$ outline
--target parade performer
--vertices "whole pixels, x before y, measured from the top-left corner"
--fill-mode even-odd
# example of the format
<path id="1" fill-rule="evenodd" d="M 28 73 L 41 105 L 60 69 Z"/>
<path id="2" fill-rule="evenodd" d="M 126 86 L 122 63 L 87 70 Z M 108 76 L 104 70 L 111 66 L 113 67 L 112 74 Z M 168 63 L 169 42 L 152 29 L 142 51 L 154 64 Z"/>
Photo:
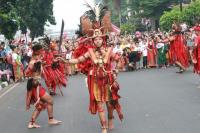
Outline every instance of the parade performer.
<path id="1" fill-rule="evenodd" d="M 195 25 L 194 30 L 197 36 L 195 39 L 195 42 L 192 56 L 192 60 L 194 64 L 194 72 L 198 74 L 200 74 L 200 26 L 198 26 L 200 25 L 196 26 Z"/>
<path id="2" fill-rule="evenodd" d="M 182 32 L 181 33 L 181 29 L 180 25 L 176 24 L 173 24 L 172 29 L 173 27 L 173 35 L 171 36 L 167 39 L 168 41 L 165 40 L 161 42 L 164 42 L 162 43 L 170 42 L 170 46 L 173 50 L 171 51 L 173 51 L 173 55 L 175 59 L 175 64 L 180 68 L 178 72 L 176 73 L 182 73 L 189 67 L 188 50 L 186 45 L 185 42 L 184 36 Z"/>
<path id="3" fill-rule="evenodd" d="M 55 119 L 54 120 L 53 113 L 53 100 L 52 98 L 45 90 L 41 85 L 40 82 L 41 77 L 43 73 L 42 60 L 41 61 L 42 57 L 42 46 L 38 44 L 36 44 L 36 45 L 32 47 L 33 51 L 33 55 L 29 63 L 28 67 L 25 72 L 26 77 L 29 77 L 27 84 L 27 88 L 26 105 L 26 110 L 29 110 L 31 104 L 34 104 L 35 108 L 35 109 L 31 117 L 31 119 L 28 125 L 28 128 L 38 128 L 41 126 L 36 124 L 36 120 L 42 110 L 47 109 L 49 119 L 48 122 L 51 125 L 57 125 L 61 123 L 62 122 Z"/>
<path id="4" fill-rule="evenodd" d="M 59 63 L 55 56 L 54 56 L 56 52 L 51 50 L 54 49 L 55 46 L 52 46 L 49 39 L 47 38 L 45 38 L 45 43 L 46 49 L 43 58 L 44 63 L 43 65 L 44 75 L 45 73 L 44 79 L 47 87 L 48 87 L 51 96 L 56 94 L 56 87 L 58 86 L 61 93 L 62 96 L 63 94 L 61 89 L 61 85 L 65 87 L 67 82 L 64 74 L 60 71 L 59 67 Z M 58 54 L 57 50 L 56 53 L 57 54 Z"/>
<path id="5" fill-rule="evenodd" d="M 80 70 L 88 75 L 87 82 L 89 91 L 90 101 L 89 109 L 92 114 L 96 114 L 98 111 L 100 121 L 102 128 L 102 133 L 107 133 L 107 128 L 111 130 L 114 127 L 113 122 L 113 111 L 116 110 L 121 121 L 123 118 L 122 110 L 118 100 L 119 100 L 120 96 L 118 94 L 119 86 L 116 80 L 116 75 L 117 77 L 116 71 L 112 70 L 111 63 L 115 58 L 115 54 L 113 52 L 113 46 L 107 43 L 106 40 L 107 36 L 106 35 L 107 32 L 111 31 L 110 13 L 106 7 L 99 3 L 100 4 L 96 4 L 95 8 L 91 10 L 86 12 L 81 18 L 81 25 L 82 33 L 88 36 L 87 38 L 82 38 L 78 49 L 74 53 L 75 58 L 68 61 L 62 58 L 57 58 L 67 63 L 75 64 L 80 63 L 79 68 Z M 108 121 L 106 120 L 105 113 L 104 105 L 108 106 L 107 107 L 108 115 Z M 83 45 L 86 44 L 86 46 Z M 90 46 L 87 45 L 90 44 Z"/>

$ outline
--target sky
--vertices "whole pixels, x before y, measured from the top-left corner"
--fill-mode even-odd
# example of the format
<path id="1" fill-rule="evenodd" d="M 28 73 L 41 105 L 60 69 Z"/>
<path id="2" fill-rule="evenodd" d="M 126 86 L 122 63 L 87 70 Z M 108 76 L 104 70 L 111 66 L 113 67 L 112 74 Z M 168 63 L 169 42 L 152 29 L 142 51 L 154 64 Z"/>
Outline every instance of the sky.
<path id="1" fill-rule="evenodd" d="M 61 27 L 62 19 L 64 19 L 65 23 L 65 30 L 73 29 L 77 29 L 80 22 L 80 16 L 83 15 L 86 10 L 88 10 L 84 4 L 84 0 L 54 0 L 54 14 L 57 24 L 54 26 L 50 26 L 49 28 L 54 31 L 60 31 Z M 92 0 L 87 0 L 87 2 L 91 3 Z"/>

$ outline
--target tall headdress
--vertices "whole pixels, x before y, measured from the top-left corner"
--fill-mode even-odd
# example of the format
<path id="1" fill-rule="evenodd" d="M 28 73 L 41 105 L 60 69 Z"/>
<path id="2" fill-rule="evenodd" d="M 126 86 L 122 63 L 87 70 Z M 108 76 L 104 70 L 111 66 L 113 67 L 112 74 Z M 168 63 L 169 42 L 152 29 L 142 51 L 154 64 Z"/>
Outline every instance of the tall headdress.
<path id="1" fill-rule="evenodd" d="M 103 1 L 102 0 L 94 3 L 94 8 L 92 5 L 85 1 L 86 5 L 90 10 L 87 11 L 81 16 L 80 21 L 80 33 L 85 36 L 90 37 L 103 36 L 107 33 L 112 31 L 112 26 L 110 18 L 111 13 L 110 12 L 108 9 L 108 7 L 104 5 Z"/>

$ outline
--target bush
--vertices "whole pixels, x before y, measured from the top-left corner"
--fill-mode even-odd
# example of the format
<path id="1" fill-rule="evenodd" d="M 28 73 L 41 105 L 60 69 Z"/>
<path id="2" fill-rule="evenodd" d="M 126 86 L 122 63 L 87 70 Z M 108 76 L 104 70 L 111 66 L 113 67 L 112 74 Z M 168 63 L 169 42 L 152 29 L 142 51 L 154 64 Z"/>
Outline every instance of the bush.
<path id="1" fill-rule="evenodd" d="M 177 22 L 182 22 L 183 20 L 183 14 L 184 13 L 180 12 L 180 9 L 176 7 L 174 9 L 168 12 L 163 12 L 165 13 L 161 16 L 160 21 L 160 25 L 161 29 L 166 30 L 166 31 L 170 30 L 172 25 L 174 21 Z"/>
<path id="2" fill-rule="evenodd" d="M 174 21 L 179 22 L 186 22 L 189 26 L 193 26 L 195 23 L 195 21 L 199 21 L 200 19 L 200 0 L 195 0 L 197 1 L 193 2 L 189 5 L 185 7 L 184 8 L 182 12 L 181 13 L 179 7 L 174 7 L 171 11 L 165 12 L 164 13 L 161 17 L 160 20 L 160 25 L 161 29 L 165 30 L 169 30 L 171 29 L 171 25 L 172 25 Z"/>
<path id="3" fill-rule="evenodd" d="M 135 25 L 128 23 L 124 23 L 126 24 L 122 24 L 120 30 L 121 28 L 121 32 L 122 34 L 129 33 L 127 34 L 134 32 L 135 30 Z"/>

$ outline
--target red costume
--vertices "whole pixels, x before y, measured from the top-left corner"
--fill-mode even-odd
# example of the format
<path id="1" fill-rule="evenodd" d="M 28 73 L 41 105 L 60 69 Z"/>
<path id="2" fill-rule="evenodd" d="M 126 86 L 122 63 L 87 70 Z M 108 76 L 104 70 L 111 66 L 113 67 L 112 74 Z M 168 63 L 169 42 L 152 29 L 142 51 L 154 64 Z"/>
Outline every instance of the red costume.
<path id="1" fill-rule="evenodd" d="M 171 43 L 171 48 L 173 49 L 172 52 L 175 58 L 175 61 L 179 62 L 184 68 L 188 68 L 189 67 L 188 52 L 187 48 L 185 44 L 185 40 L 183 34 L 180 32 L 175 32 L 174 39 Z"/>
<path id="2" fill-rule="evenodd" d="M 41 78 L 42 71 L 40 70 L 42 70 L 41 61 L 39 58 L 32 58 L 25 72 L 26 77 L 29 77 L 29 79 L 27 83 L 27 90 L 26 103 L 26 107 L 29 108 L 30 108 L 31 103 L 32 104 L 36 104 L 35 106 L 38 111 L 40 111 L 46 108 L 46 104 L 41 101 L 40 100 L 38 104 L 37 102 L 39 99 L 40 98 L 45 95 L 46 91 L 45 90 L 41 85 L 39 82 L 39 81 Z"/>
<path id="3" fill-rule="evenodd" d="M 113 111 L 115 108 L 121 120 L 123 119 L 123 115 L 121 111 L 121 107 L 118 100 L 119 100 L 120 96 L 118 95 L 119 87 L 119 86 L 116 80 L 115 73 L 112 69 L 111 62 L 113 59 L 114 61 L 116 56 L 115 56 L 113 52 L 112 53 L 113 48 L 108 48 L 106 47 L 106 43 L 104 40 L 104 46 L 101 47 L 102 50 L 92 45 L 93 42 L 89 41 L 88 42 L 80 43 L 78 48 L 75 50 L 74 54 L 74 58 L 83 57 L 85 53 L 89 53 L 91 57 L 91 58 L 87 59 L 83 62 L 78 64 L 78 66 L 82 73 L 87 74 L 88 79 L 87 84 L 88 82 L 88 88 L 90 96 L 90 100 L 89 109 L 92 114 L 96 114 L 98 110 L 99 111 L 100 111 L 97 104 L 98 101 L 104 102 L 108 102 L 108 100 L 111 104 L 110 109 L 111 107 Z M 106 63 L 101 63 L 103 56 L 104 58 L 108 57 L 108 62 Z M 95 59 L 96 60 L 100 61 L 100 63 L 95 63 Z M 106 50 L 108 52 L 106 56 L 105 54 Z"/>
<path id="4" fill-rule="evenodd" d="M 45 55 L 43 59 L 45 62 L 44 69 L 43 67 L 44 73 L 44 75 L 43 76 L 45 80 L 45 82 L 48 88 L 52 88 L 55 94 L 56 90 L 56 89 L 57 84 L 60 90 L 60 85 L 66 86 L 66 82 L 67 82 L 64 74 L 60 71 L 58 62 L 54 62 L 55 57 L 54 56 L 55 52 L 47 51 L 46 50 Z"/>
<path id="5" fill-rule="evenodd" d="M 196 45 L 194 49 L 193 48 L 193 53 L 192 57 L 194 61 L 194 72 L 198 74 L 200 74 L 200 35 L 198 35 L 195 40 L 195 45 Z M 194 26 L 194 30 L 200 32 L 200 26 L 196 26 L 195 28 Z"/>
<path id="6" fill-rule="evenodd" d="M 147 54 L 148 66 L 151 67 L 156 67 L 156 49 L 154 43 L 154 41 L 149 41 L 148 44 L 148 56 Z"/>

